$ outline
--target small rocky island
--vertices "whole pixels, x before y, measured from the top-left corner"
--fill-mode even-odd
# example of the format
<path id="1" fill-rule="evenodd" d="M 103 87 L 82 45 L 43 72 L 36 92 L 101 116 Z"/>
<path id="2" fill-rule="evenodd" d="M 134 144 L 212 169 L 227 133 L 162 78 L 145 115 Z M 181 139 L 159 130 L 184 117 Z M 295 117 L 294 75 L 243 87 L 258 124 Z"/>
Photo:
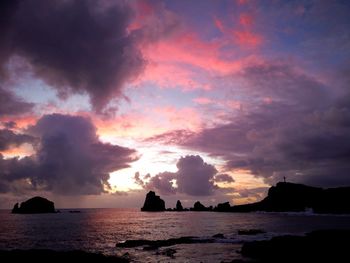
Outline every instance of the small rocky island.
<path id="1" fill-rule="evenodd" d="M 12 213 L 21 214 L 26 214 L 47 213 L 55 213 L 56 211 L 54 206 L 54 202 L 48 200 L 48 199 L 41 197 L 37 196 L 27 200 L 28 201 L 22 202 L 19 207 L 19 205 L 17 202 L 12 209 Z"/>
<path id="2" fill-rule="evenodd" d="M 144 201 L 144 205 L 141 209 L 141 211 L 147 211 L 154 212 L 161 211 L 165 211 L 165 204 L 164 200 L 163 200 L 152 191 L 150 191 L 146 196 L 145 203 Z"/>

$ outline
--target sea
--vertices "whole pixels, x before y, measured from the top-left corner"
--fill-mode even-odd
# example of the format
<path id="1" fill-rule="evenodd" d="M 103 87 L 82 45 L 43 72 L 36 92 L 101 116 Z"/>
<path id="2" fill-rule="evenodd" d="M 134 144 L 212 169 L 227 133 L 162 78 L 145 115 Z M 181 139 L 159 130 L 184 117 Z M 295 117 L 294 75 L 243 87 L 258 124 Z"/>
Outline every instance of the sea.
<path id="1" fill-rule="evenodd" d="M 141 212 L 137 209 L 79 209 L 80 213 L 73 213 L 68 210 L 62 209 L 60 213 L 50 214 L 11 214 L 9 210 L 0 210 L 0 250 L 20 249 L 80 250 L 127 257 L 133 262 L 229 262 L 233 260 L 242 258 L 239 252 L 243 243 L 248 241 L 269 239 L 274 236 L 290 234 L 297 235 L 302 235 L 313 230 L 324 229 L 350 229 L 350 215 L 316 215 L 311 212 L 301 213 L 230 213 L 208 212 Z M 155 240 L 193 236 L 203 240 L 217 234 L 223 234 L 225 237 L 215 238 L 213 243 L 179 244 L 168 247 L 162 247 L 157 250 L 145 250 L 141 247 L 131 248 L 118 248 L 115 244 L 129 240 L 140 239 Z M 259 229 L 265 233 L 254 235 L 239 235 L 238 230 Z M 165 253 L 171 248 L 173 253 Z"/>

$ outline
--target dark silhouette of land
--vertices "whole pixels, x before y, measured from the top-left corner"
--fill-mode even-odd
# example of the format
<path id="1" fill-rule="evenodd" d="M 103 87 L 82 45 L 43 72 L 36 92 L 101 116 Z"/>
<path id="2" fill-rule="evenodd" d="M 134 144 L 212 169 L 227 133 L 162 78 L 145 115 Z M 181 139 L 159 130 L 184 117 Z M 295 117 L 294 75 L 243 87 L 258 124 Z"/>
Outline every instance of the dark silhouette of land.
<path id="1" fill-rule="evenodd" d="M 146 195 L 145 203 L 144 201 L 144 205 L 141 209 L 141 211 L 157 212 L 158 211 L 165 211 L 165 204 L 164 200 L 163 200 L 152 191 L 148 191 L 150 192 Z"/>
<path id="2" fill-rule="evenodd" d="M 325 189 L 298 184 L 282 182 L 280 182 L 275 186 L 274 186 L 269 189 L 267 197 L 262 200 L 262 201 L 250 204 L 233 206 L 227 211 L 236 212 L 249 212 L 256 211 L 279 212 L 300 212 L 305 211 L 308 209 L 312 209 L 314 213 L 328 213 L 341 214 L 350 213 L 350 191 L 350 187 L 342 187 Z"/>
<path id="3" fill-rule="evenodd" d="M 55 213 L 56 211 L 53 202 L 46 199 L 42 197 L 37 196 L 27 200 L 28 201 L 22 202 L 20 206 L 17 202 L 12 209 L 12 213 L 24 214 L 43 213 Z"/>
<path id="4" fill-rule="evenodd" d="M 245 260 L 235 260 L 231 263 L 256 262 L 256 263 L 279 262 L 350 262 L 350 255 L 348 249 L 350 241 L 350 229 L 344 230 L 320 230 L 309 233 L 304 236 L 285 236 L 275 237 L 270 240 L 264 241 L 258 241 L 248 242 L 243 245 L 241 252 L 243 256 L 248 258 Z"/>
<path id="5" fill-rule="evenodd" d="M 111 263 L 126 263 L 131 261 L 127 258 L 112 256 L 106 256 L 102 254 L 92 253 L 81 251 L 61 251 L 34 249 L 29 250 L 0 250 L 0 257 L 3 262 L 33 262 L 37 263 L 58 262 L 60 263 L 65 262 L 88 262 Z"/>
<path id="6" fill-rule="evenodd" d="M 205 211 L 228 212 L 252 212 L 256 211 L 275 212 L 303 212 L 311 209 L 314 213 L 345 214 L 350 213 L 350 187 L 342 187 L 326 189 L 299 184 L 284 182 L 280 182 L 275 186 L 273 186 L 269 189 L 267 197 L 258 202 L 249 204 L 231 206 L 229 202 L 220 203 L 213 208 L 212 206 L 206 207 L 200 201 L 196 201 L 193 207 L 188 209 L 178 205 L 182 203 L 178 199 L 178 201 L 175 209 L 168 208 L 167 211 Z M 151 191 L 147 194 L 144 207 L 140 210 L 145 211 L 164 211 L 163 206 L 164 201 L 157 196 Z"/>

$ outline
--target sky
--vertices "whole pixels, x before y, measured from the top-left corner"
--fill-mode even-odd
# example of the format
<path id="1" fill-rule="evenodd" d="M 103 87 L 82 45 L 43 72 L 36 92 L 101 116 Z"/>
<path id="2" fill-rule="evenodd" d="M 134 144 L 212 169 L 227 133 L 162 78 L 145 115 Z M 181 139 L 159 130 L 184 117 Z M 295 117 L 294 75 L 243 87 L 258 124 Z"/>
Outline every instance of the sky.
<path id="1" fill-rule="evenodd" d="M 197 199 L 207 206 L 227 201 L 234 205 L 262 200 L 269 187 L 282 180 L 322 187 L 350 186 L 350 5 L 348 1 L 228 0 L 179 1 L 35 0 L 2 0 L 0 7 L 0 208 L 10 208 L 16 203 L 36 195 L 44 196 L 54 201 L 57 207 L 141 207 L 146 193 L 152 189 L 165 200 L 167 207 L 175 207 L 176 200 L 180 199 L 185 207 L 190 207 Z"/>

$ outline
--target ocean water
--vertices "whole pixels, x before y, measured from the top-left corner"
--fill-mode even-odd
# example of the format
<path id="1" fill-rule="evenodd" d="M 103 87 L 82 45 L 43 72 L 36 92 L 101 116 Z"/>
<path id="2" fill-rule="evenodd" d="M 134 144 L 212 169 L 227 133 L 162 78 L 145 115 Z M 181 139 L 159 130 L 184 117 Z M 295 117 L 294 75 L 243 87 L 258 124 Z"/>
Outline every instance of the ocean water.
<path id="1" fill-rule="evenodd" d="M 80 209 L 81 213 L 71 213 L 67 210 L 61 210 L 61 213 L 53 214 L 35 214 L 29 215 L 11 214 L 9 210 L 0 210 L 0 249 L 24 249 L 41 248 L 59 250 L 68 250 L 77 249 L 94 252 L 98 252 L 110 255 L 123 255 L 128 252 L 133 262 L 226 262 L 241 257 L 238 251 L 244 241 L 268 239 L 274 236 L 284 234 L 295 234 L 299 235 L 318 229 L 350 228 L 350 216 L 318 215 L 307 213 L 226 213 L 204 212 L 169 212 L 153 213 L 141 212 L 135 209 Z M 211 237 L 219 233 L 224 234 L 225 238 L 217 238 L 214 243 L 200 244 L 182 244 L 171 246 L 176 252 L 173 257 L 166 256 L 164 251 L 170 247 L 163 247 L 157 250 L 146 251 L 141 248 L 116 248 L 116 243 L 132 239 L 147 239 L 152 240 L 174 238 L 185 236 L 195 236 L 201 238 Z M 267 233 L 251 236 L 243 236 L 236 234 L 239 229 L 262 229 Z"/>

